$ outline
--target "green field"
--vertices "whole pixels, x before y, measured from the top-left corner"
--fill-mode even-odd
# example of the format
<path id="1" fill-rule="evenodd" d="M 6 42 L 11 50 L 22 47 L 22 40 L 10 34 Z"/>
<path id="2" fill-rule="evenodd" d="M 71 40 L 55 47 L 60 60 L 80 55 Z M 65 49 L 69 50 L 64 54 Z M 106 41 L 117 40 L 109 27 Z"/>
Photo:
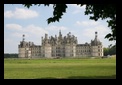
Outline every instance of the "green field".
<path id="1" fill-rule="evenodd" d="M 65 59 L 4 59 L 4 79 L 116 79 L 116 59 L 114 58 L 95 59 L 67 59 L 63 58 Z"/>

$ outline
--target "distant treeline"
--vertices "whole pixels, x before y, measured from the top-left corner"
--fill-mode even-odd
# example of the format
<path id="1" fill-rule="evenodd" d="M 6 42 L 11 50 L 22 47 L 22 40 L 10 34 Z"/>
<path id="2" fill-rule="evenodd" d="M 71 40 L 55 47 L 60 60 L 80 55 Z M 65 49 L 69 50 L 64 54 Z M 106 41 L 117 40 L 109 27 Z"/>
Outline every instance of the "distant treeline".
<path id="1" fill-rule="evenodd" d="M 18 54 L 14 53 L 16 54 L 12 54 L 6 53 L 4 54 L 4 58 L 18 58 Z"/>
<path id="2" fill-rule="evenodd" d="M 115 55 L 116 53 L 116 45 L 112 46 L 111 45 L 109 46 L 108 47 L 103 49 L 104 51 L 104 56 L 111 55 Z"/>

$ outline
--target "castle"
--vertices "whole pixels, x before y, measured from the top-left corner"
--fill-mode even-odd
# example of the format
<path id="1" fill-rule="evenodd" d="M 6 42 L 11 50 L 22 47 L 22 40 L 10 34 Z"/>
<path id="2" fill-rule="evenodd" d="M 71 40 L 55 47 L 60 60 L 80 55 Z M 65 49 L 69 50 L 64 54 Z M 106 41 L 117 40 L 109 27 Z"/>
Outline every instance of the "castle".
<path id="1" fill-rule="evenodd" d="M 90 41 L 92 42 L 88 44 L 89 43 L 82 44 L 78 44 L 77 37 L 76 38 L 73 34 L 72 36 L 70 31 L 67 35 L 67 36 L 62 37 L 61 31 L 59 31 L 59 36 L 55 35 L 55 37 L 52 36 L 48 38 L 48 34 L 45 34 L 45 35 L 44 39 L 42 36 L 42 46 L 40 45 L 36 45 L 32 42 L 26 42 L 24 37 L 26 36 L 24 35 L 23 34 L 23 39 L 18 46 L 19 56 L 19 58 L 39 58 L 44 57 L 48 58 L 65 57 L 74 57 L 91 56 L 103 56 L 103 52 L 102 41 L 101 43 L 97 37 L 97 32 L 95 32 L 95 39 Z"/>

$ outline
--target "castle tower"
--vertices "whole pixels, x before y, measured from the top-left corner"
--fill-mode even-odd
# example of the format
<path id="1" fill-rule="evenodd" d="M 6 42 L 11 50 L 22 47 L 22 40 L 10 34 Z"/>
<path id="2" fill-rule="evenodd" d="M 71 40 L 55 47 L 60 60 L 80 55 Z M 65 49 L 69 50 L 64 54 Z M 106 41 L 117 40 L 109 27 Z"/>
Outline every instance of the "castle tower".
<path id="1" fill-rule="evenodd" d="M 60 29 L 59 32 L 59 37 L 62 36 L 61 31 Z"/>
<path id="2" fill-rule="evenodd" d="M 71 48 L 70 44 L 66 44 L 65 47 L 65 55 L 66 57 L 70 57 L 71 50 L 70 46 Z"/>
<path id="3" fill-rule="evenodd" d="M 19 53 L 18 57 L 21 58 L 31 58 L 31 50 L 29 48 L 29 43 L 27 42 L 25 42 L 25 35 L 23 33 L 22 37 L 23 37 L 21 42 L 20 43 L 19 47 L 18 45 L 19 51 L 18 49 Z"/>
<path id="4" fill-rule="evenodd" d="M 76 55 L 76 41 L 73 35 L 72 37 L 70 31 L 67 35 L 67 37 L 65 47 L 65 56 L 68 57 L 75 57 Z"/>
<path id="5" fill-rule="evenodd" d="M 95 32 L 95 39 L 92 41 L 91 39 L 91 55 L 94 56 L 103 56 L 103 49 L 102 44 L 98 38 L 97 32 Z"/>
<path id="6" fill-rule="evenodd" d="M 51 57 L 51 44 L 47 41 L 49 41 L 48 36 L 48 34 L 45 34 L 45 39 L 43 39 L 43 44 L 41 49 L 42 57 L 52 58 Z"/>
<path id="7" fill-rule="evenodd" d="M 24 42 L 25 38 L 24 40 L 25 35 L 22 35 L 22 41 L 20 41 L 20 45 L 18 46 L 19 50 L 19 56 L 17 57 L 21 58 L 25 58 L 26 57 L 25 48 L 25 40 Z"/>

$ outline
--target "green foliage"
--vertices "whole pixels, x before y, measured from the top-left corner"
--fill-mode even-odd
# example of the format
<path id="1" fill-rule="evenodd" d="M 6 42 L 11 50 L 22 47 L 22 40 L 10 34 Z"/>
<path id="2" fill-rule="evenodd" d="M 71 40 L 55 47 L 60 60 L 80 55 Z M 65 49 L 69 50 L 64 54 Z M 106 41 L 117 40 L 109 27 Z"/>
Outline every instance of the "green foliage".
<path id="1" fill-rule="evenodd" d="M 106 78 L 104 79 L 111 78 L 116 78 L 116 60 L 114 59 L 14 59 L 10 58 L 8 59 L 4 59 L 4 78 L 7 79 L 51 79 L 49 78 L 56 79 L 80 79 L 78 78 L 85 79 L 83 78 L 89 79 L 93 79 L 97 78 L 99 79 Z"/>
<path id="2" fill-rule="evenodd" d="M 115 45 L 111 47 L 109 51 L 110 55 L 115 55 L 116 53 L 116 45 Z"/>
<path id="3" fill-rule="evenodd" d="M 103 48 L 104 52 L 104 56 L 111 55 L 116 55 L 116 45 L 112 46 L 107 47 L 109 48 Z"/>
<path id="4" fill-rule="evenodd" d="M 103 48 L 104 52 L 104 56 L 105 56 L 109 55 L 109 49 L 107 48 Z"/>
<path id="5" fill-rule="evenodd" d="M 49 18 L 47 21 L 48 21 L 48 24 L 52 22 L 58 21 L 59 23 L 59 19 L 63 17 L 60 17 L 63 15 L 63 11 L 65 14 L 67 6 L 66 4 L 54 4 L 53 7 L 54 9 L 53 14 L 54 16 Z"/>
<path id="6" fill-rule="evenodd" d="M 102 20 L 104 19 L 110 19 L 108 20 L 107 20 L 108 26 L 109 27 L 111 28 L 112 33 L 110 33 L 104 37 L 107 38 L 111 41 L 116 40 L 116 5 L 114 4 L 76 4 L 79 5 L 82 7 L 84 5 L 86 5 L 85 15 L 93 14 L 92 15 L 94 16 L 90 16 L 90 20 L 91 19 L 96 21 L 101 18 Z M 53 17 L 48 18 L 47 21 L 49 25 L 52 21 L 53 22 L 58 21 L 59 23 L 59 19 L 61 19 L 63 15 L 64 12 L 65 14 L 67 6 L 66 4 L 53 4 L 54 11 L 53 12 Z M 22 4 L 26 7 L 28 8 L 33 5 L 31 4 Z M 49 4 L 44 4 L 44 6 L 49 6 Z M 36 5 L 40 6 L 40 4 L 33 4 Z"/>
<path id="7" fill-rule="evenodd" d="M 18 54 L 14 53 L 16 54 L 9 54 L 5 53 L 4 56 L 4 58 L 18 58 Z"/>

